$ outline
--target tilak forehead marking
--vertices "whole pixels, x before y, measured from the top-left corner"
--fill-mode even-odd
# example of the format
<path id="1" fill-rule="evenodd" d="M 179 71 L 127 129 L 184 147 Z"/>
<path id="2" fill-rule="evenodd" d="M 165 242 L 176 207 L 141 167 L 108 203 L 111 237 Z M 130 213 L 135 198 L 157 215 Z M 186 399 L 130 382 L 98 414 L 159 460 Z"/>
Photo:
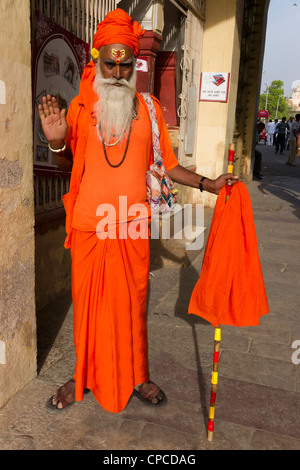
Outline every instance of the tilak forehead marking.
<path id="1" fill-rule="evenodd" d="M 112 57 L 114 57 L 115 58 L 117 63 L 120 63 L 121 58 L 124 58 L 125 56 L 125 49 L 118 50 L 116 49 L 112 49 L 111 52 Z"/>

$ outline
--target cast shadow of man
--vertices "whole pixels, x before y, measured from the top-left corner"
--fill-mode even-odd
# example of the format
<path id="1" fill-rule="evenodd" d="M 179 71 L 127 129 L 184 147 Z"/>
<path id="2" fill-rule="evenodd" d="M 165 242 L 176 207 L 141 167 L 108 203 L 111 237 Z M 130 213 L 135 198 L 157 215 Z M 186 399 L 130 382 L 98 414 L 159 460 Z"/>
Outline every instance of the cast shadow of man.
<path id="1" fill-rule="evenodd" d="M 196 315 L 188 314 L 188 308 L 190 299 L 194 288 L 199 278 L 200 270 L 196 269 L 196 265 L 201 267 L 204 250 L 203 246 L 201 250 L 197 251 L 197 262 L 195 263 L 191 261 L 188 252 L 182 257 L 178 257 L 171 253 L 164 247 L 160 243 L 159 247 L 159 251 L 161 258 L 165 258 L 180 265 L 179 272 L 179 287 L 176 301 L 174 311 L 171 315 L 182 320 L 188 324 L 191 329 L 195 355 L 199 401 L 203 412 L 203 418 L 205 427 L 207 426 L 208 416 L 207 398 L 208 394 L 207 383 L 207 379 L 203 371 L 204 367 L 202 361 L 199 346 L 199 336 L 197 333 L 197 325 L 210 325 L 210 323 Z M 156 259 L 156 264 L 151 264 L 152 271 L 163 267 L 163 261 Z"/>
<path id="2" fill-rule="evenodd" d="M 265 196 L 271 195 L 283 201 L 283 205 L 282 208 L 289 207 L 292 209 L 292 213 L 298 218 L 300 218 L 300 200 L 299 196 L 300 178 L 300 168 L 298 164 L 294 169 L 287 165 L 279 156 L 278 158 L 268 152 L 268 149 L 262 148 L 262 153 L 264 164 L 264 170 L 263 168 L 264 177 L 257 187 L 260 192 Z M 280 204 L 278 204 L 278 211 L 281 209 Z"/>
<path id="3" fill-rule="evenodd" d="M 268 195 L 270 193 L 275 196 L 281 199 L 285 202 L 289 204 L 293 207 L 292 213 L 298 218 L 300 218 L 300 210 L 299 187 L 299 178 L 293 182 L 289 182 L 289 186 L 284 187 L 282 183 L 271 182 L 267 184 L 259 184 L 258 188 L 264 195 Z"/>

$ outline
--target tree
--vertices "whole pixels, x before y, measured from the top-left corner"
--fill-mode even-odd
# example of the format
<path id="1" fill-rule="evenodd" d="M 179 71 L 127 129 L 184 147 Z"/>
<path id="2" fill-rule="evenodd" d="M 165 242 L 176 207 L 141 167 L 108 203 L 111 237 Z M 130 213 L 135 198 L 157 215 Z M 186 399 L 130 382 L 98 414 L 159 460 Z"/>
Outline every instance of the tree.
<path id="1" fill-rule="evenodd" d="M 287 117 L 288 111 L 288 105 L 284 96 L 284 92 L 283 85 L 284 87 L 284 82 L 280 80 L 274 80 L 269 87 L 266 87 L 264 93 L 260 95 L 259 105 L 259 109 L 267 109 L 269 113 L 269 120 L 279 119 L 280 120 L 283 116 Z"/>

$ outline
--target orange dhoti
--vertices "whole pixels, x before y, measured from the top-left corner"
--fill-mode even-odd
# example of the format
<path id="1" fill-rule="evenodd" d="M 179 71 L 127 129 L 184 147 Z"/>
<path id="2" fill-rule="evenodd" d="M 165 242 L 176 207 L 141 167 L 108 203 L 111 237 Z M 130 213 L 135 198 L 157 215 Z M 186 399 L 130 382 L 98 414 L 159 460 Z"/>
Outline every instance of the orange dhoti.
<path id="1" fill-rule="evenodd" d="M 71 249 L 72 263 L 72 286 L 74 317 L 74 342 L 76 354 L 75 381 L 75 400 L 79 401 L 83 399 L 84 388 L 90 389 L 101 406 L 110 412 L 120 412 L 126 405 L 135 386 L 149 380 L 147 349 L 146 304 L 149 273 L 149 240 L 141 238 L 133 239 L 129 237 L 125 239 L 113 238 L 99 239 L 96 232 L 84 232 L 73 229 Z"/>

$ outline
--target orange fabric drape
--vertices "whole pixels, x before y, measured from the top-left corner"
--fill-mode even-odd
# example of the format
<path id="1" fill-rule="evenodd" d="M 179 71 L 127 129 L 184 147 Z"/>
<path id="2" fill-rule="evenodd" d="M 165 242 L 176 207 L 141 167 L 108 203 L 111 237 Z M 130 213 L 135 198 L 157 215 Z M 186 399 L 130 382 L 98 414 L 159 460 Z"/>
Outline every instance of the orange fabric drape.
<path id="1" fill-rule="evenodd" d="M 216 204 L 199 279 L 194 288 L 190 301 L 188 313 L 200 316 L 208 321 L 214 326 L 221 324 L 239 326 L 254 326 L 259 324 L 260 316 L 267 314 L 269 310 L 266 292 L 259 257 L 256 233 L 250 197 L 247 189 L 244 183 L 239 182 L 232 186 L 231 194 L 226 203 L 226 190 L 225 186 L 220 192 Z"/>
<path id="2" fill-rule="evenodd" d="M 149 240 L 140 238 L 135 240 L 114 238 L 99 239 L 96 233 L 79 231 L 74 229 L 71 244 L 72 268 L 72 287 L 74 318 L 74 342 L 76 354 L 75 378 L 75 400 L 79 401 L 83 399 L 84 388 L 90 389 L 103 408 L 112 412 L 120 412 L 126 405 L 135 386 L 149 380 L 147 345 L 146 314 L 146 305 L 149 270 Z"/>

